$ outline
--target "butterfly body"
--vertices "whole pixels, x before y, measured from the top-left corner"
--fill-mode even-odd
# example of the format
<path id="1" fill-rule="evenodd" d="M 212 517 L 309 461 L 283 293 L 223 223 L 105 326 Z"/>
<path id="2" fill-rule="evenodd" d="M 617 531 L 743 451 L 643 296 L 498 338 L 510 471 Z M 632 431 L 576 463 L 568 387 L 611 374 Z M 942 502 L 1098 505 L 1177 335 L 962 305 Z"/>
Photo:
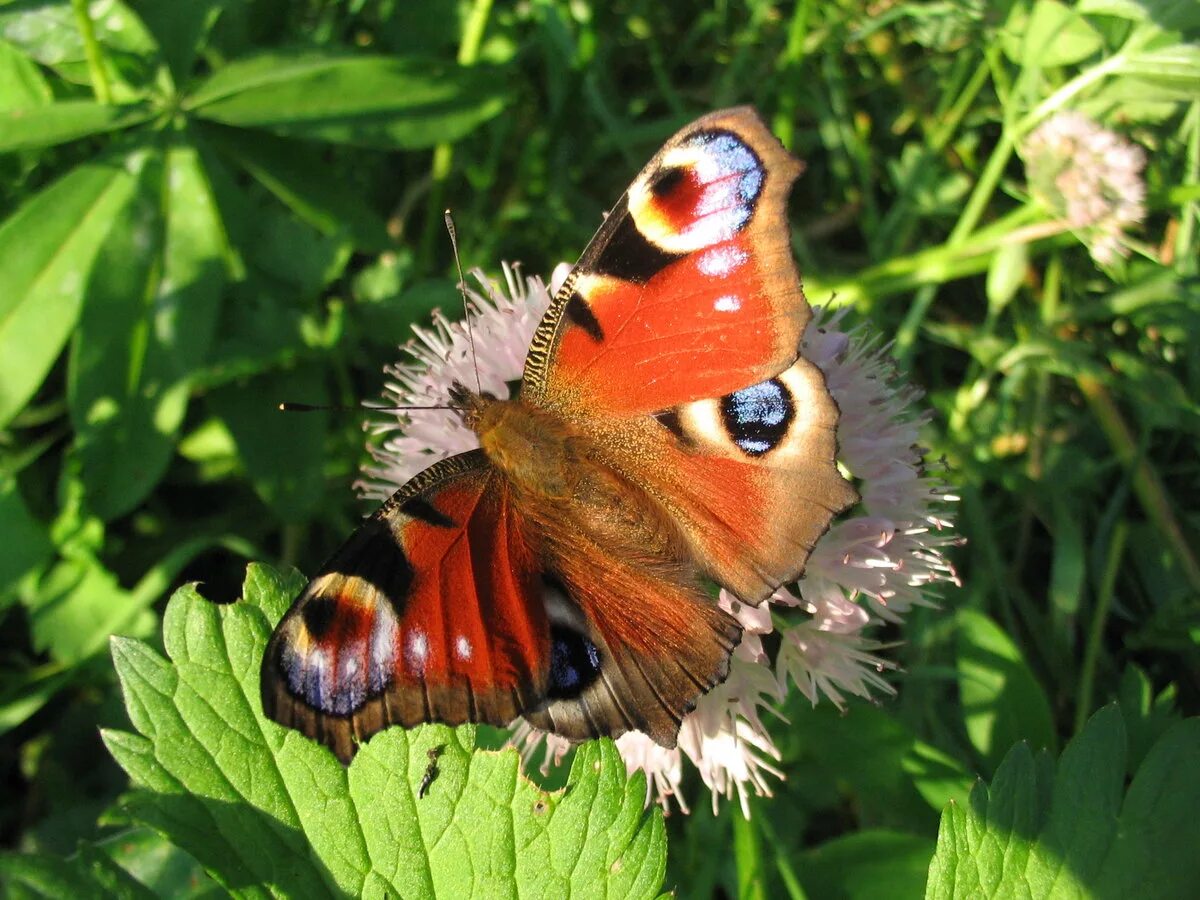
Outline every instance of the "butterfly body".
<path id="1" fill-rule="evenodd" d="M 505 724 L 517 716 L 573 740 L 640 729 L 665 746 L 673 746 L 683 717 L 703 693 L 725 678 L 741 629 L 709 596 L 712 581 L 753 604 L 799 573 L 830 519 L 857 496 L 835 468 L 837 409 L 818 369 L 798 356 L 809 313 L 791 257 L 785 214 L 786 195 L 800 168 L 749 108 L 704 116 L 672 138 L 622 197 L 554 298 L 530 345 L 520 392 L 509 400 L 453 385 L 449 401 L 481 447 L 434 464 L 405 485 L 337 551 L 279 624 L 263 661 L 263 703 L 268 715 L 326 743 L 345 761 L 360 741 L 389 724 L 478 721 Z"/>

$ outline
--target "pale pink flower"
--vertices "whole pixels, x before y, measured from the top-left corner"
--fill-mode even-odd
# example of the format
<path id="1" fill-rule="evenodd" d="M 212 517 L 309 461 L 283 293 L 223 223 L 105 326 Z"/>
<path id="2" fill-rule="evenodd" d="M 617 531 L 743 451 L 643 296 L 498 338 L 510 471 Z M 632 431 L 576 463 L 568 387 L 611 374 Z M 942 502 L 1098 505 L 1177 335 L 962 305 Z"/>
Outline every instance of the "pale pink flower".
<path id="1" fill-rule="evenodd" d="M 615 742 L 630 771 L 646 771 L 648 798 L 668 808 L 672 798 L 685 813 L 689 808 L 680 791 L 684 759 L 696 767 L 716 806 L 719 798 L 736 799 L 747 814 L 749 794 L 771 795 L 771 779 L 784 777 L 777 764 L 781 756 L 763 721 L 763 710 L 774 713 L 793 684 L 814 705 L 822 696 L 842 708 L 847 694 L 864 697 L 895 692 L 883 674 L 895 666 L 876 653 L 885 648 L 865 634 L 882 620 L 900 622 L 913 605 L 932 605 L 931 584 L 958 581 L 942 550 L 955 540 L 945 505 L 955 499 L 926 467 L 918 436 L 929 415 L 915 410 L 920 393 L 897 377 L 882 344 L 863 328 L 842 331 L 843 312 L 831 314 L 818 308 L 805 336 L 802 354 L 821 368 L 841 412 L 838 429 L 839 461 L 855 479 L 863 501 L 840 518 L 818 543 L 794 594 L 783 588 L 757 609 L 722 591 L 718 603 L 738 618 L 745 630 L 726 680 L 702 697 L 681 728 L 677 749 L 664 749 L 639 732 L 624 735 Z M 476 362 L 472 362 L 466 326 L 435 314 L 433 330 L 421 330 L 404 349 L 408 359 L 388 369 L 387 405 L 443 405 L 453 380 L 474 386 L 476 364 L 483 388 L 501 397 L 521 378 L 527 345 L 552 295 L 538 278 L 521 279 L 518 269 L 505 265 L 503 288 L 473 271 L 481 290 L 470 291 Z M 404 412 L 370 426 L 378 441 L 359 488 L 369 497 L 384 497 L 435 460 L 476 446 L 475 438 L 450 410 Z M 560 760 L 570 744 L 520 722 L 512 737 L 528 766 L 541 756 L 543 771 Z M 764 650 L 760 636 L 778 630 L 781 646 L 773 660 Z M 560 284 L 568 269 L 559 266 L 553 281 Z"/>
<path id="2" fill-rule="evenodd" d="M 1147 160 L 1142 149 L 1078 112 L 1063 112 L 1050 117 L 1026 137 L 1022 145 L 1031 191 L 1052 214 L 1058 216 L 1088 244 L 1092 256 L 1099 264 L 1108 265 L 1129 252 L 1123 240 L 1125 231 L 1145 217 L 1145 186 L 1141 174 Z"/>

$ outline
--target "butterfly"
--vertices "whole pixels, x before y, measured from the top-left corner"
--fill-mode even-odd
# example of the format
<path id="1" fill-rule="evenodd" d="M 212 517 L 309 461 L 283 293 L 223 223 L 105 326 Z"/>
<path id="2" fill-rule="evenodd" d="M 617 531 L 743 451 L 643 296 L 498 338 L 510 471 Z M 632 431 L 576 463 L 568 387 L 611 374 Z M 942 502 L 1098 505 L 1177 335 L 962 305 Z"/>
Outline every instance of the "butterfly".
<path id="1" fill-rule="evenodd" d="M 404 485 L 355 531 L 303 591 L 272 634 L 262 664 L 262 702 L 266 715 L 327 745 L 345 763 L 369 736 L 391 725 L 412 726 L 422 722 L 507 724 L 518 718 L 574 741 L 640 730 L 665 747 L 675 747 L 682 720 L 704 693 L 725 679 L 742 628 L 711 599 L 713 583 L 754 605 L 802 574 L 809 554 L 834 517 L 858 498 L 835 464 L 838 411 L 819 369 L 800 356 L 801 339 L 811 317 L 791 251 L 785 203 L 801 168 L 749 106 L 706 114 L 669 138 L 613 208 L 552 300 L 530 343 L 518 393 L 506 400 L 455 383 L 448 400 L 478 439 L 480 448 L 436 462 Z"/>

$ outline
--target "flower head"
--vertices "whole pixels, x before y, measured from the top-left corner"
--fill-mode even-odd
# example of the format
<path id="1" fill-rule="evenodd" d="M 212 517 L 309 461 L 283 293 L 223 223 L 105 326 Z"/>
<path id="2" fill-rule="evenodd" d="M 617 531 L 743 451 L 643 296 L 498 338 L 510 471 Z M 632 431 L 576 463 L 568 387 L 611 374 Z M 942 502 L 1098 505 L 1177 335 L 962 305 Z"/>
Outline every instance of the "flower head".
<path id="1" fill-rule="evenodd" d="M 841 708 L 847 695 L 864 697 L 895 692 L 883 674 L 895 666 L 877 653 L 885 648 L 866 634 L 882 621 L 899 622 L 914 605 L 931 605 L 928 588 L 938 582 L 958 582 L 942 548 L 954 540 L 945 505 L 955 499 L 926 467 L 917 436 L 928 415 L 914 410 L 920 393 L 897 377 L 886 356 L 886 349 L 864 329 L 842 330 L 843 314 L 817 309 L 805 335 L 801 353 L 821 369 L 841 412 L 838 428 L 839 461 L 856 481 L 862 502 L 838 520 L 817 544 L 794 591 L 782 589 L 757 609 L 722 591 L 717 602 L 741 622 L 744 632 L 725 681 L 704 695 L 682 725 L 677 748 L 667 750 L 637 731 L 623 735 L 615 742 L 628 768 L 647 772 L 649 797 L 667 808 L 672 798 L 685 813 L 689 806 L 680 792 L 685 758 L 695 767 L 714 798 L 736 799 L 747 813 L 749 794 L 770 795 L 772 778 L 782 778 L 779 752 L 762 718 L 765 711 L 774 715 L 792 685 L 814 704 L 824 697 Z M 473 271 L 481 290 L 470 290 L 476 363 L 483 389 L 508 397 L 508 385 L 520 380 L 527 345 L 551 298 L 545 284 L 506 265 L 504 289 Z M 415 410 L 371 426 L 380 439 L 360 487 L 367 496 L 384 497 L 434 461 L 477 446 L 474 437 L 449 410 Z M 436 314 L 433 330 L 423 330 L 404 348 L 408 359 L 388 369 L 387 405 L 444 405 L 452 382 L 475 382 L 467 327 Z M 512 737 L 528 764 L 543 750 L 543 769 L 562 758 L 570 744 L 521 722 Z M 760 637 L 773 631 L 779 633 L 779 650 L 771 657 Z"/>
<path id="2" fill-rule="evenodd" d="M 1063 219 L 1069 227 L 1083 233 L 1095 261 L 1106 265 L 1128 252 L 1122 241 L 1123 232 L 1145 217 L 1145 186 L 1141 176 L 1146 160 L 1142 149 L 1076 111 L 1055 114 L 1027 136 L 1023 148 L 1031 190 L 1053 214 Z"/>

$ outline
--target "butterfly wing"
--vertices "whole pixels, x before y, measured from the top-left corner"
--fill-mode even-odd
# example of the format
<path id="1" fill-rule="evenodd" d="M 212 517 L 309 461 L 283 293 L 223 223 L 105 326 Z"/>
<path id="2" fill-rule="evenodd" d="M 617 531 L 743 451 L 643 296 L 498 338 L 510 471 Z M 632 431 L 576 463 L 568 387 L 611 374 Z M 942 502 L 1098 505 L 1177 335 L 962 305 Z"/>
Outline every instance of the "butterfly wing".
<path id="1" fill-rule="evenodd" d="M 591 438 L 600 461 L 647 490 L 681 528 L 692 557 L 713 579 L 753 603 L 802 571 L 809 552 L 834 515 L 857 498 L 835 467 L 837 409 L 818 368 L 798 358 L 804 328 L 811 316 L 791 254 L 785 199 L 801 169 L 751 109 L 743 107 L 703 116 L 670 139 L 615 206 L 554 299 L 530 346 L 521 392 L 527 402 L 550 409 Z"/>
<path id="2" fill-rule="evenodd" d="M 426 721 L 507 723 L 544 697 L 551 682 L 551 632 L 542 598 L 541 574 L 520 517 L 502 480 L 478 450 L 438 462 L 411 480 L 359 528 L 322 568 L 281 621 L 268 644 L 262 668 L 262 700 L 265 714 L 326 744 L 345 762 L 354 754 L 356 743 L 391 724 L 410 726 Z"/>

